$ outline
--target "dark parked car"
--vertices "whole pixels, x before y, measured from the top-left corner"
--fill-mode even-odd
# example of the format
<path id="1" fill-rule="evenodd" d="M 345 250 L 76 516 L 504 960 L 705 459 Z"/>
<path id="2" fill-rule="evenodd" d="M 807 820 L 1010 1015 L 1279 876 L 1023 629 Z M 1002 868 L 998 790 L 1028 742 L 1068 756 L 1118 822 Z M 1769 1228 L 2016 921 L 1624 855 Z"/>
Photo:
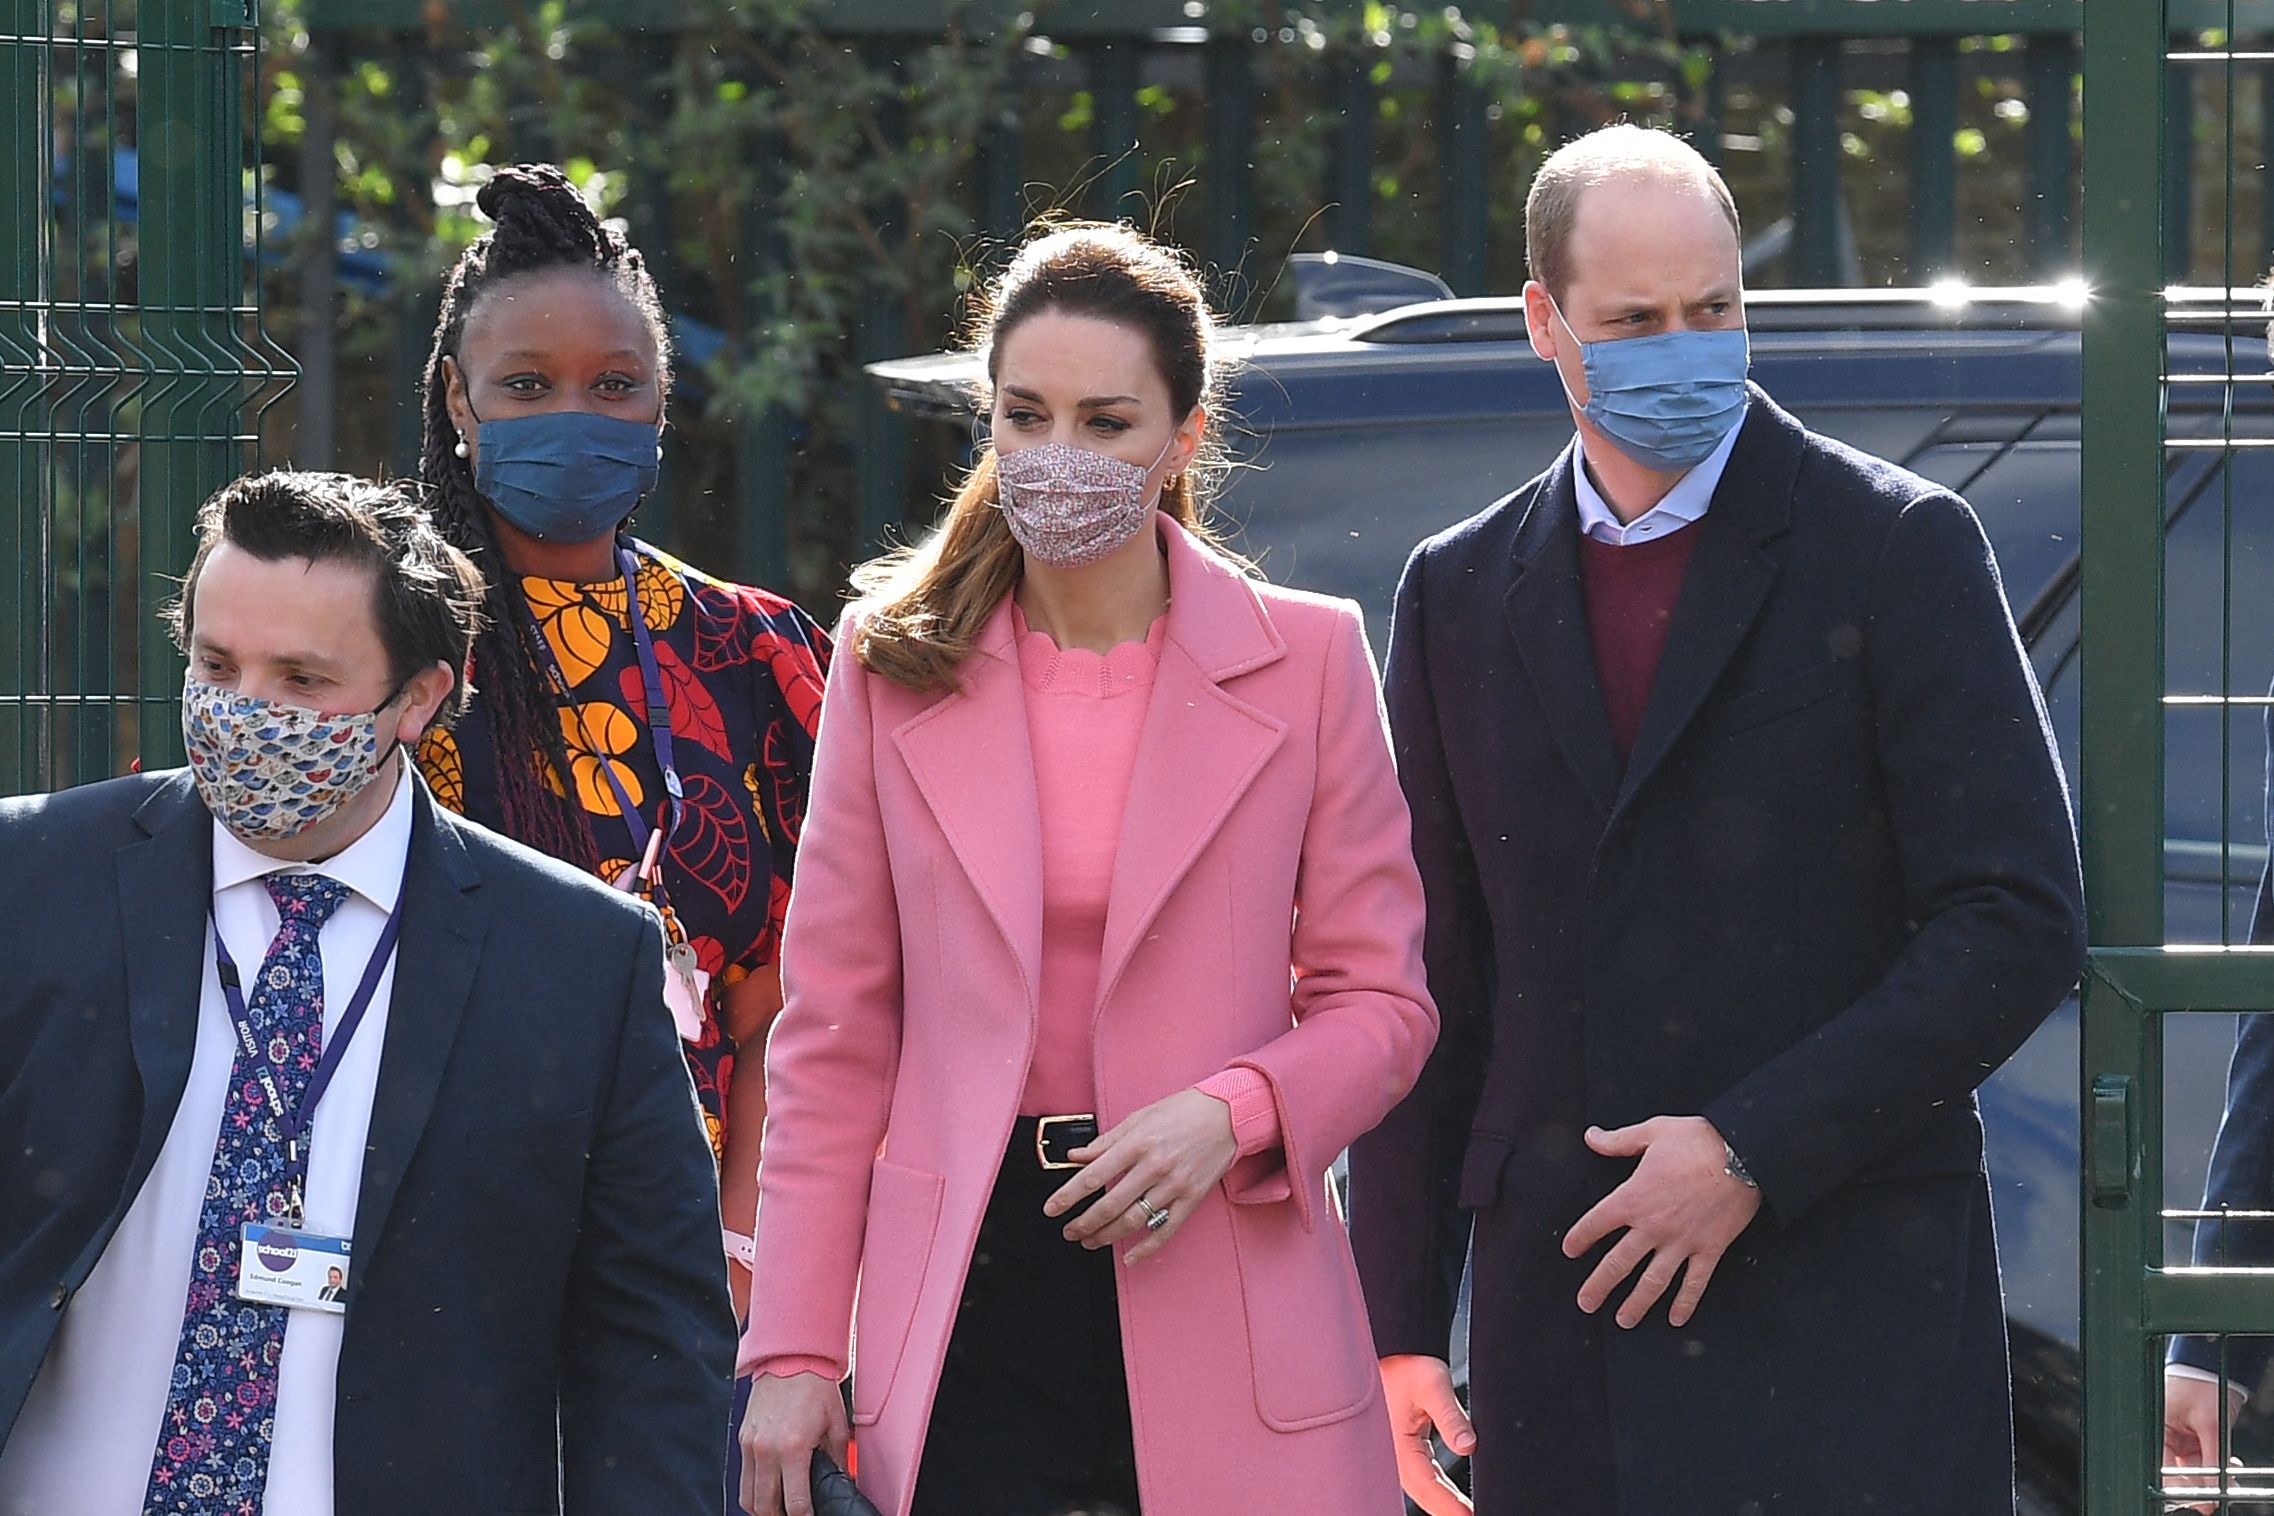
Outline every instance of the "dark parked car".
<path id="1" fill-rule="evenodd" d="M 1222 504 L 1272 578 L 1359 599 L 1381 649 L 1398 572 L 1417 540 L 1488 505 L 1538 472 L 1571 435 L 1571 422 L 1555 372 L 1527 348 L 1520 301 L 1437 299 L 1363 316 L 1233 330 L 1242 365 L 1231 399 L 1239 461 Z M 2079 295 L 2074 290 L 1763 292 L 1748 297 L 1755 379 L 1810 425 L 1964 493 L 1983 519 L 2073 779 L 2078 745 Z M 2072 1000 L 1982 1090 L 2014 1345 L 2024 1512 L 2077 1510 L 2079 1281 L 2078 1021 Z M 2167 471 L 2169 690 L 2207 694 L 2227 693 L 2264 694 L 2274 662 L 2274 455 L 2209 447 L 2173 449 Z M 2168 714 L 2166 928 L 2173 942 L 2241 941 L 2266 855 L 2264 730 L 2253 706 L 2221 716 L 2217 705 L 2178 705 Z M 2167 1176 L 2170 1205 L 2194 1203 L 2220 1111 L 2232 1018 L 2184 1016 L 2168 1024 Z M 2236 389 L 2234 419 L 2222 419 L 2228 385 L 2175 384 L 2167 428 L 2173 439 L 2270 434 L 2274 394 L 2264 382 Z M 878 364 L 870 371 L 903 406 L 966 425 L 976 364 L 965 354 Z M 2175 374 L 2227 374 L 2231 353 L 2213 324 L 2171 339 Z M 2249 374 L 2267 367 L 2258 334 L 2238 333 L 2231 367 Z M 2184 1262 L 2189 1231 L 2173 1223 L 2168 1255 Z"/>

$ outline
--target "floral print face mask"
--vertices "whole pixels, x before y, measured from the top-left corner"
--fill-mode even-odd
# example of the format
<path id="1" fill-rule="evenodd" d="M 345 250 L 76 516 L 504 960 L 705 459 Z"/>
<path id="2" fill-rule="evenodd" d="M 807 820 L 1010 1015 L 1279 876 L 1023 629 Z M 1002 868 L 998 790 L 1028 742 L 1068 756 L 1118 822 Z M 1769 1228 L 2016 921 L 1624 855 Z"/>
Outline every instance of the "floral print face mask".
<path id="1" fill-rule="evenodd" d="M 193 779 L 209 810 L 231 833 L 248 843 L 281 841 L 297 835 L 326 819 L 369 784 L 394 744 L 381 748 L 377 716 L 401 694 L 400 688 L 370 713 L 332 715 L 245 695 L 191 677 L 184 678 L 183 731 Z"/>
<path id="2" fill-rule="evenodd" d="M 1157 493 L 1150 486 L 1152 470 L 1175 444 L 1173 434 L 1151 466 L 1141 466 L 1089 449 L 1065 443 L 1045 443 L 997 455 L 998 503 L 1017 542 L 1035 560 L 1058 567 L 1073 568 L 1095 564 L 1134 538 L 1151 517 Z"/>

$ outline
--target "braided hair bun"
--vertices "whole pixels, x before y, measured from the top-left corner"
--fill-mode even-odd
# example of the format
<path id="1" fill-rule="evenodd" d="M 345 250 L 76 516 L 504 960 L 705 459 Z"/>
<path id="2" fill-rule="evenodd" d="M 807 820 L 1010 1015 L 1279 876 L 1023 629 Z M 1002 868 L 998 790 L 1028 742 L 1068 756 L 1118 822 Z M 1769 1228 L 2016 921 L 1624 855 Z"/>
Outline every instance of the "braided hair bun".
<path id="1" fill-rule="evenodd" d="M 616 267 L 629 250 L 621 237 L 607 230 L 563 171 L 550 163 L 500 167 L 480 190 L 475 204 L 496 226 L 487 239 L 490 243 L 489 272 L 500 274 L 561 264 L 587 264 L 599 269 Z"/>

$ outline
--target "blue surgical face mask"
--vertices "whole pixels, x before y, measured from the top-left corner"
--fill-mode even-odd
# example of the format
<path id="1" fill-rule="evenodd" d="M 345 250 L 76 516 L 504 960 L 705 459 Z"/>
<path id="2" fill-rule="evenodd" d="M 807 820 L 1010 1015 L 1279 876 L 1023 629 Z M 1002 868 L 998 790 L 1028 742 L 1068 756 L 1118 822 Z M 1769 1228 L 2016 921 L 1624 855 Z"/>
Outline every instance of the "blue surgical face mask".
<path id="1" fill-rule="evenodd" d="M 1645 467 L 1667 472 L 1685 471 L 1708 457 L 1743 419 L 1748 405 L 1749 342 L 1744 328 L 1680 332 L 1578 344 L 1590 396 L 1581 413 L 1627 456 Z M 1550 296 L 1550 306 L 1576 343 L 1569 323 Z"/>
<path id="2" fill-rule="evenodd" d="M 506 520 L 529 535 L 549 542 L 584 543 L 616 530 L 657 482 L 660 451 L 659 425 L 582 411 L 567 410 L 481 421 L 474 469 L 476 488 Z"/>

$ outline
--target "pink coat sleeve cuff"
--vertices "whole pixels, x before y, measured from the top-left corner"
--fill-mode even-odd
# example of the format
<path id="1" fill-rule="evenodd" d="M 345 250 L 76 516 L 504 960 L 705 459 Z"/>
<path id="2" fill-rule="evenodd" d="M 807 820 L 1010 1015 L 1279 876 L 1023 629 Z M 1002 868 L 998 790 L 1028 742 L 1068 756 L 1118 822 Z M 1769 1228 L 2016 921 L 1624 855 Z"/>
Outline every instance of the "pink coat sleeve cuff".
<path id="1" fill-rule="evenodd" d="M 788 1377 L 801 1373 L 813 1373 L 833 1381 L 843 1379 L 843 1370 L 836 1362 L 825 1358 L 791 1355 L 783 1355 L 759 1361 L 748 1370 L 753 1377 Z"/>
<path id="2" fill-rule="evenodd" d="M 1282 1139 L 1276 1103 L 1268 1079 L 1260 1072 L 1244 1065 L 1225 1070 L 1200 1083 L 1196 1088 L 1228 1105 L 1240 1157 L 1251 1157 L 1280 1146 Z"/>

